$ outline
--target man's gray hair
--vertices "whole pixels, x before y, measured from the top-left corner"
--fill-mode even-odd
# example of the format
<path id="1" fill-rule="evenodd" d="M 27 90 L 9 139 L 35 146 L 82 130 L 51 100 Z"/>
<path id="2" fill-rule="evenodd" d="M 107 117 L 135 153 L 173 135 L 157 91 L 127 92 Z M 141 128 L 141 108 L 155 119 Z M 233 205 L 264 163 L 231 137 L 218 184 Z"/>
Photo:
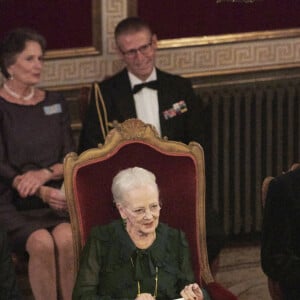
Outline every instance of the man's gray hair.
<path id="1" fill-rule="evenodd" d="M 137 32 L 143 30 L 148 30 L 152 36 L 152 31 L 150 26 L 149 23 L 142 19 L 138 17 L 128 17 L 128 18 L 121 20 L 117 25 L 115 29 L 114 36 L 115 34 L 115 40 L 117 40 L 120 35 L 124 34 Z"/>

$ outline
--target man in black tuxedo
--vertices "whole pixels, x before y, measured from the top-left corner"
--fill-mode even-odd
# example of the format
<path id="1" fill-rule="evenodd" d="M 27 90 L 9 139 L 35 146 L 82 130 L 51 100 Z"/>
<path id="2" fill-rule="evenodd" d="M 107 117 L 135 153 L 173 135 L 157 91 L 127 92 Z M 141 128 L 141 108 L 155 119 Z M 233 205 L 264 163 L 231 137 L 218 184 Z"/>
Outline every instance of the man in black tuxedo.
<path id="1" fill-rule="evenodd" d="M 155 67 L 155 55 L 157 48 L 157 37 L 146 22 L 136 17 L 130 17 L 123 20 L 115 28 L 115 39 L 118 52 L 127 67 L 120 72 L 98 84 L 94 87 L 90 103 L 81 133 L 79 144 L 79 152 L 94 147 L 103 142 L 108 131 L 113 128 L 115 123 L 120 123 L 130 118 L 138 118 L 144 122 L 154 125 L 160 135 L 165 136 L 170 140 L 180 141 L 187 144 L 191 141 L 196 141 L 203 145 L 201 129 L 201 117 L 200 100 L 196 97 L 190 81 L 182 77 L 164 72 Z M 207 226 L 208 230 L 207 239 L 209 261 L 214 262 L 219 253 L 224 241 L 224 233 L 218 217 L 207 203 Z"/>
<path id="2" fill-rule="evenodd" d="M 89 107 L 80 137 L 79 152 L 94 147 L 104 142 L 106 131 L 112 128 L 115 122 L 122 122 L 130 118 L 138 118 L 147 123 L 153 124 L 162 136 L 167 136 L 169 140 L 174 140 L 187 143 L 193 140 L 201 143 L 201 118 L 200 101 L 195 95 L 189 80 L 181 77 L 164 72 L 155 67 L 155 55 L 157 47 L 157 38 L 147 23 L 137 17 L 131 17 L 120 22 L 117 26 L 115 32 L 115 38 L 118 52 L 127 67 L 119 73 L 104 81 L 99 84 L 104 104 L 99 101 L 100 107 L 100 117 L 103 121 L 105 130 L 101 130 L 101 124 L 97 110 L 94 91 L 93 92 Z M 108 124 L 106 123 L 104 113 L 106 109 Z"/>
<path id="3" fill-rule="evenodd" d="M 282 291 L 284 295 L 284 299 L 295 300 L 300 299 L 300 232 L 300 169 L 298 169 L 279 176 L 272 180 L 269 186 L 264 212 L 262 232 L 262 238 L 261 259 L 263 271 L 272 279 L 279 282 Z"/>

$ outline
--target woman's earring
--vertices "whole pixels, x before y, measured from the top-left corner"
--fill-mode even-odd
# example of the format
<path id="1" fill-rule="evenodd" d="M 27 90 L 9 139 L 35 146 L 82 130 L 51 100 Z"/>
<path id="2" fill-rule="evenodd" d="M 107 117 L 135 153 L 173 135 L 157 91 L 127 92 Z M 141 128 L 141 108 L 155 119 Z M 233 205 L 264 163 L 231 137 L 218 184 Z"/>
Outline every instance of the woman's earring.
<path id="1" fill-rule="evenodd" d="M 10 75 L 9 79 L 12 80 L 14 79 L 13 74 L 10 74 Z"/>
<path id="2" fill-rule="evenodd" d="M 124 228 L 126 228 L 127 223 L 127 219 L 126 218 L 122 218 L 122 220 Z"/>

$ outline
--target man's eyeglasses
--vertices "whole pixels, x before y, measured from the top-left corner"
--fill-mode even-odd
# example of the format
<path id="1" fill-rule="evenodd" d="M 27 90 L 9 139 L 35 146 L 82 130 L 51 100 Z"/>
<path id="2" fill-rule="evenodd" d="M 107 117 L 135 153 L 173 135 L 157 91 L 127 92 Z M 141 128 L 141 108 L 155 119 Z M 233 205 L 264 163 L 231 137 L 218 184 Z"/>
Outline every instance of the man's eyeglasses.
<path id="1" fill-rule="evenodd" d="M 142 208 L 132 209 L 126 208 L 129 209 L 132 214 L 139 218 L 141 218 L 145 216 L 147 212 L 147 208 Z M 158 214 L 161 208 L 160 204 L 156 203 L 158 204 L 152 204 L 149 206 L 149 210 L 152 215 Z"/>
<path id="2" fill-rule="evenodd" d="M 152 41 L 147 44 L 143 45 L 138 48 L 134 49 L 131 49 L 127 51 L 122 51 L 120 48 L 121 53 L 125 56 L 129 58 L 135 58 L 138 53 L 139 52 L 144 55 L 145 55 L 149 54 L 152 49 Z"/>

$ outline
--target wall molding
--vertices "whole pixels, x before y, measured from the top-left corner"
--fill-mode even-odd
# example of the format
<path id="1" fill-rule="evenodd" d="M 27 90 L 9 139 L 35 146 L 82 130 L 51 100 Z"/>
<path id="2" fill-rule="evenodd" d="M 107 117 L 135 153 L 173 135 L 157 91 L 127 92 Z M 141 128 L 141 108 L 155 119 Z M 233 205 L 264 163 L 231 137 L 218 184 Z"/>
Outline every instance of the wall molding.
<path id="1" fill-rule="evenodd" d="M 283 31 L 258 33 L 248 33 L 244 35 L 234 35 L 210 37 L 159 41 L 159 47 L 156 58 L 158 67 L 169 72 L 189 77 L 215 75 L 227 73 L 236 73 L 257 70 L 279 69 L 294 66 L 300 66 L 300 29 L 292 29 L 286 31 L 286 37 Z M 121 69 L 123 65 L 116 53 L 113 34 L 116 24 L 130 13 L 130 0 L 102 0 L 100 10 L 102 14 L 101 21 L 102 49 L 99 50 L 101 54 L 51 59 L 46 60 L 41 86 L 50 87 L 90 83 L 94 81 L 99 81 L 113 74 Z"/>
<path id="2" fill-rule="evenodd" d="M 158 67 L 166 71 L 190 77 L 196 76 L 204 76 L 228 73 L 235 73 L 244 72 L 248 70 L 264 70 L 296 66 L 300 66 L 300 37 L 296 38 L 295 37 L 260 41 L 240 42 L 221 45 L 208 45 L 189 47 L 185 47 L 166 49 L 159 49 L 156 58 Z M 69 59 L 52 60 L 46 61 L 43 79 L 43 86 L 66 85 L 84 83 L 88 83 L 101 80 L 107 76 L 112 75 L 124 66 L 116 54 L 110 53 L 99 56 L 92 56 Z M 108 52 L 112 51 L 112 46 L 108 43 Z"/>

